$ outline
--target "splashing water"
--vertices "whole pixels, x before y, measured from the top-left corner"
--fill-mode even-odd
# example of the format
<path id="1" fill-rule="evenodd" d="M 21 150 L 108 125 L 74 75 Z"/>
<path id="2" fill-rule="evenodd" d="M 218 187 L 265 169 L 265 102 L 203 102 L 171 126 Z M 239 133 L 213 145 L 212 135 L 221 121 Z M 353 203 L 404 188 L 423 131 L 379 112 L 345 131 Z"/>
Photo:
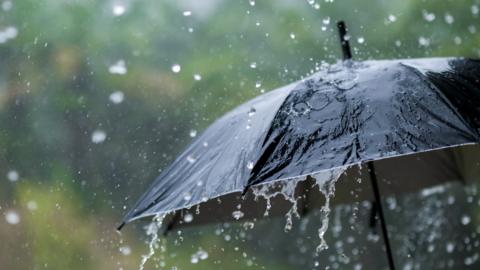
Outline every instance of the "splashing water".
<path id="1" fill-rule="evenodd" d="M 297 200 L 298 199 L 295 195 L 295 189 L 299 181 L 304 180 L 304 178 L 299 178 L 295 179 L 291 179 L 286 181 L 282 181 L 251 187 L 256 201 L 260 196 L 266 200 L 266 208 L 264 216 L 268 216 L 271 208 L 271 199 L 279 195 L 284 197 L 288 201 L 292 203 L 292 206 L 289 210 L 285 215 L 286 219 L 285 231 L 289 231 L 292 227 L 293 220 L 293 216 L 300 218 L 298 211 Z"/>
<path id="2" fill-rule="evenodd" d="M 158 232 L 159 230 L 162 226 L 164 220 L 167 214 L 157 214 L 153 219 L 151 223 L 147 226 L 146 231 L 147 236 L 151 238 L 150 239 L 148 245 L 149 249 L 149 253 L 145 255 L 142 255 L 142 259 L 140 264 L 139 266 L 139 270 L 143 270 L 146 263 L 155 253 L 155 250 L 159 248 L 162 253 L 165 251 L 165 245 L 160 244 L 161 240 L 159 237 Z"/>
<path id="3" fill-rule="evenodd" d="M 305 177 L 301 177 L 267 184 L 251 187 L 256 201 L 260 196 L 266 200 L 266 208 L 264 216 L 268 216 L 271 208 L 271 199 L 277 196 L 283 196 L 284 199 L 291 202 L 292 206 L 285 215 L 286 219 L 285 230 L 287 232 L 292 229 L 293 223 L 293 216 L 300 218 L 298 211 L 298 202 L 299 196 L 295 196 L 295 191 L 298 183 L 305 180 Z M 325 196 L 325 205 L 321 208 L 322 224 L 318 231 L 319 237 L 321 242 L 317 249 L 317 253 L 329 247 L 324 240 L 324 236 L 328 228 L 329 215 L 330 211 L 330 199 L 333 197 L 335 189 L 335 183 L 346 168 L 340 168 L 318 173 L 311 175 L 315 180 L 320 192 Z"/>
<path id="4" fill-rule="evenodd" d="M 325 240 L 324 236 L 328 228 L 329 222 L 329 215 L 331 211 L 330 206 L 330 199 L 334 196 L 335 188 L 335 184 L 339 177 L 345 171 L 345 167 L 340 169 L 334 169 L 330 171 L 320 173 L 312 176 L 315 180 L 320 192 L 324 195 L 325 199 L 325 203 L 321 210 L 321 226 L 318 230 L 318 235 L 320 239 L 320 244 L 318 245 L 316 250 L 317 254 L 324 250 L 328 249 L 328 245 Z"/>

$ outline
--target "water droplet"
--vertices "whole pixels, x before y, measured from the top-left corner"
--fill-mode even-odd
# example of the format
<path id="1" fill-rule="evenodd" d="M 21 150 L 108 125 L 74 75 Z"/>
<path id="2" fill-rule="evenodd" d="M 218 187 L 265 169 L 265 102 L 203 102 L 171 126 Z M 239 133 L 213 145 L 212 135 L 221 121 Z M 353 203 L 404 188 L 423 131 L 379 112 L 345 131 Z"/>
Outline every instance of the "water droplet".
<path id="1" fill-rule="evenodd" d="M 194 76 L 194 80 L 199 81 L 202 79 L 201 75 L 199 74 L 194 74 L 193 78 Z"/>
<path id="2" fill-rule="evenodd" d="M 104 142 L 107 136 L 106 132 L 102 130 L 96 130 L 92 133 L 91 137 L 91 141 L 96 144 L 99 144 Z"/>
<path id="3" fill-rule="evenodd" d="M 183 197 L 185 201 L 190 201 L 192 197 L 191 193 L 187 192 L 185 194 L 184 192 L 184 197 Z"/>
<path id="4" fill-rule="evenodd" d="M 192 155 L 188 155 L 187 157 L 187 161 L 192 164 L 195 162 L 196 162 L 196 158 Z"/>
<path id="5" fill-rule="evenodd" d="M 199 250 L 197 254 L 198 254 L 199 258 L 202 260 L 206 260 L 208 258 L 208 254 L 207 252 L 203 250 Z"/>
<path id="6" fill-rule="evenodd" d="M 435 14 L 433 13 L 429 13 L 428 11 L 424 10 L 423 9 L 422 13 L 424 20 L 426 20 L 428 22 L 433 22 L 431 21 L 435 20 Z"/>
<path id="7" fill-rule="evenodd" d="M 446 244 L 446 249 L 447 253 L 452 253 L 455 247 L 454 243 L 450 242 Z"/>
<path id="8" fill-rule="evenodd" d="M 479 14 L 480 9 L 479 9 L 478 5 L 473 5 L 472 4 L 471 9 L 472 14 L 476 15 Z"/>
<path id="9" fill-rule="evenodd" d="M 255 85 L 255 88 L 260 88 L 261 86 L 261 82 L 259 81 L 257 81 Z"/>
<path id="10" fill-rule="evenodd" d="M 14 210 L 10 210 L 5 213 L 5 219 L 7 222 L 8 223 L 12 225 L 16 225 L 16 224 L 20 223 L 20 218 L 19 214 L 15 211 Z"/>
<path id="11" fill-rule="evenodd" d="M 189 213 L 188 213 L 184 215 L 184 219 L 183 220 L 187 223 L 189 223 L 193 221 L 193 215 Z"/>
<path id="12" fill-rule="evenodd" d="M 447 13 L 446 13 L 444 18 L 446 23 L 448 24 L 452 24 L 454 22 L 454 18 L 451 14 Z"/>
<path id="13" fill-rule="evenodd" d="M 251 107 L 248 113 L 248 116 L 251 117 L 255 115 L 256 113 L 256 109 L 252 107 L 252 109 Z"/>
<path id="14" fill-rule="evenodd" d="M 250 68 L 255 69 L 257 67 L 257 63 L 255 62 L 251 62 L 250 64 Z"/>
<path id="15" fill-rule="evenodd" d="M 469 216 L 465 215 L 463 215 L 461 219 L 461 223 L 464 225 L 468 225 L 471 221 L 471 218 Z"/>
<path id="16" fill-rule="evenodd" d="M 191 16 L 192 14 L 192 12 L 190 11 L 184 11 L 183 14 L 183 16 Z"/>
<path id="17" fill-rule="evenodd" d="M 181 70 L 181 66 L 178 64 L 174 64 L 171 68 L 171 70 L 175 73 L 179 73 Z"/>
<path id="18" fill-rule="evenodd" d="M 255 167 L 254 166 L 253 162 L 249 161 L 247 164 L 247 168 L 250 170 L 251 170 Z"/>
<path id="19" fill-rule="evenodd" d="M 109 99 L 112 103 L 117 104 L 122 103 L 124 99 L 124 93 L 121 91 L 115 91 L 109 95 Z"/>
<path id="20" fill-rule="evenodd" d="M 323 19 L 322 22 L 324 25 L 329 25 L 330 23 L 330 17 L 327 17 Z"/>
<path id="21" fill-rule="evenodd" d="M 457 35 L 454 39 L 454 43 L 457 45 L 460 45 L 462 43 L 462 39 L 458 36 Z"/>
<path id="22" fill-rule="evenodd" d="M 1 6 L 3 10 L 3 11 L 7 11 L 11 10 L 11 9 L 13 6 L 12 2 L 7 0 L 8 1 L 3 1 Z"/>
<path id="23" fill-rule="evenodd" d="M 291 39 L 295 39 L 296 37 L 294 33 L 290 33 L 290 37 Z"/>
<path id="24" fill-rule="evenodd" d="M 118 4 L 114 4 L 112 8 L 112 12 L 114 16 L 119 16 L 123 15 L 126 11 L 126 7 L 124 5 L 120 4 L 116 3 Z"/>
<path id="25" fill-rule="evenodd" d="M 244 216 L 244 213 L 242 211 L 238 210 L 233 212 L 232 211 L 232 215 L 234 219 L 238 220 Z"/>
<path id="26" fill-rule="evenodd" d="M 119 251 L 123 254 L 121 255 L 127 256 L 131 254 L 131 248 L 128 246 L 123 246 L 119 248 Z"/>
<path id="27" fill-rule="evenodd" d="M 245 230 L 249 229 L 253 229 L 255 224 L 252 222 L 248 221 L 243 223 L 243 227 Z"/>
<path id="28" fill-rule="evenodd" d="M 2 31 L 0 31 L 0 44 L 5 43 L 10 40 L 16 38 L 18 34 L 18 31 L 16 27 L 12 26 L 8 26 Z"/>
<path id="29" fill-rule="evenodd" d="M 19 173 L 15 170 L 11 170 L 9 171 L 8 171 L 7 175 L 7 179 L 11 182 L 15 182 L 19 180 Z"/>
<path id="30" fill-rule="evenodd" d="M 255 6 L 255 4 L 256 4 L 254 0 L 249 0 L 250 7 L 251 6 Z"/>
<path id="31" fill-rule="evenodd" d="M 363 44 L 365 41 L 364 37 L 359 37 L 358 36 L 357 41 L 359 44 Z"/>
<path id="32" fill-rule="evenodd" d="M 426 38 L 427 37 L 420 36 L 418 40 L 420 46 L 427 47 L 430 45 L 430 39 Z"/>
<path id="33" fill-rule="evenodd" d="M 27 203 L 27 207 L 30 211 L 34 211 L 38 209 L 38 205 L 36 201 L 30 200 L 32 201 L 28 201 Z"/>
<path id="34" fill-rule="evenodd" d="M 122 75 L 126 74 L 127 72 L 127 70 L 126 65 L 124 60 L 119 60 L 114 64 L 109 67 L 109 71 L 111 74 Z"/>
<path id="35" fill-rule="evenodd" d="M 398 19 L 397 18 L 395 15 L 391 14 L 389 15 L 388 16 L 388 21 L 393 23 L 394 22 Z"/>
<path id="36" fill-rule="evenodd" d="M 192 129 L 191 131 L 190 129 L 189 135 L 192 139 L 193 138 L 197 136 L 197 131 Z"/>

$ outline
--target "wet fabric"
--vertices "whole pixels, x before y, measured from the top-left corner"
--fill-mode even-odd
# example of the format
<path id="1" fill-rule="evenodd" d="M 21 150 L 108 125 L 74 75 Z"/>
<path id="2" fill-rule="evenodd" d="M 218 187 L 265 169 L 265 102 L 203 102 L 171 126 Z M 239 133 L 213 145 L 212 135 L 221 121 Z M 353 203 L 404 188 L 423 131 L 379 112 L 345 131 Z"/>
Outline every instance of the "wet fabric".
<path id="1" fill-rule="evenodd" d="M 371 160 L 382 159 L 453 146 L 478 143 L 480 136 L 480 61 L 467 59 L 436 58 L 432 59 L 392 60 L 341 63 L 325 67 L 317 73 L 301 81 L 262 95 L 238 107 L 215 122 L 184 151 L 153 183 L 131 211 L 125 216 L 124 223 L 143 217 L 185 208 L 229 193 L 246 191 L 250 186 L 281 180 L 287 180 L 325 170 L 352 165 Z"/>

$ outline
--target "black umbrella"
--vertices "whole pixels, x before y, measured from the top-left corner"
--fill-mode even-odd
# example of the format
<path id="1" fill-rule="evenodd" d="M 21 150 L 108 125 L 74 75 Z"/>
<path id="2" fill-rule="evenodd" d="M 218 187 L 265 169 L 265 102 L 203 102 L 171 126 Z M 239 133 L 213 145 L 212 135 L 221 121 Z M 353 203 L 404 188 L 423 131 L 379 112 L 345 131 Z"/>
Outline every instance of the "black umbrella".
<path id="1" fill-rule="evenodd" d="M 298 181 L 300 176 L 308 179 L 290 190 L 291 194 L 302 194 L 300 201 L 287 197 L 301 213 L 320 204 L 318 193 L 311 188 L 313 184 L 323 185 L 322 193 L 328 195 L 333 192 L 331 185 L 324 185 L 331 178 L 340 178 L 335 195 L 339 202 L 370 198 L 375 199 L 391 270 L 394 266 L 379 194 L 392 194 L 411 191 L 449 181 L 470 182 L 480 169 L 475 159 L 480 152 L 479 148 L 471 145 L 478 143 L 480 136 L 480 61 L 460 58 L 444 58 L 389 60 L 352 62 L 344 23 L 338 23 L 345 62 L 325 67 L 308 78 L 262 95 L 238 107 L 215 122 L 200 136 L 158 177 L 125 218 L 119 229 L 127 222 L 143 217 L 169 213 L 203 203 L 208 210 L 206 214 L 195 219 L 202 222 L 232 215 L 232 209 L 242 201 L 242 217 L 249 218 L 261 215 L 257 205 L 248 199 L 251 188 L 281 180 L 285 183 Z M 358 185 L 364 186 L 363 193 L 355 197 L 339 190 L 349 190 Z M 177 212 L 170 220 L 169 227 L 182 223 Z M 371 187 L 360 179 L 370 177 Z M 222 206 L 218 205 L 214 198 L 221 198 Z M 368 165 L 355 170 L 361 164 Z M 241 201 L 242 193 L 247 199 Z M 333 177 L 324 178 L 326 173 Z"/>

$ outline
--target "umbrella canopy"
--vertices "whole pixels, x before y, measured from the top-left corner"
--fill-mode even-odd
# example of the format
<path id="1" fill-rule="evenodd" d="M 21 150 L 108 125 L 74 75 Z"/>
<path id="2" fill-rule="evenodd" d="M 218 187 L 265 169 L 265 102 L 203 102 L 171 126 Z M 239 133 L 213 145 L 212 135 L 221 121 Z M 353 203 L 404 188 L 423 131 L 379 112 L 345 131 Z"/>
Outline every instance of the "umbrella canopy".
<path id="1" fill-rule="evenodd" d="M 289 180 L 337 168 L 342 168 L 365 162 L 442 149 L 431 154 L 421 156 L 426 162 L 415 162 L 418 158 L 383 163 L 378 166 L 379 174 L 389 172 L 388 166 L 410 168 L 417 165 L 423 179 L 412 180 L 412 170 L 403 170 L 403 175 L 411 173 L 409 178 L 400 178 L 389 191 L 394 192 L 418 188 L 451 180 L 465 181 L 466 172 L 451 164 L 465 164 L 457 161 L 465 159 L 463 153 L 474 152 L 479 149 L 444 150 L 449 147 L 472 144 L 479 142 L 480 112 L 480 61 L 467 59 L 443 58 L 427 59 L 391 60 L 356 62 L 349 61 L 325 67 L 308 78 L 262 95 L 238 107 L 215 122 L 184 151 L 169 168 L 160 175 L 125 218 L 124 223 L 143 217 L 186 208 L 228 194 L 245 192 L 249 187 L 279 180 Z M 426 165 L 432 169 L 425 170 Z"/>

